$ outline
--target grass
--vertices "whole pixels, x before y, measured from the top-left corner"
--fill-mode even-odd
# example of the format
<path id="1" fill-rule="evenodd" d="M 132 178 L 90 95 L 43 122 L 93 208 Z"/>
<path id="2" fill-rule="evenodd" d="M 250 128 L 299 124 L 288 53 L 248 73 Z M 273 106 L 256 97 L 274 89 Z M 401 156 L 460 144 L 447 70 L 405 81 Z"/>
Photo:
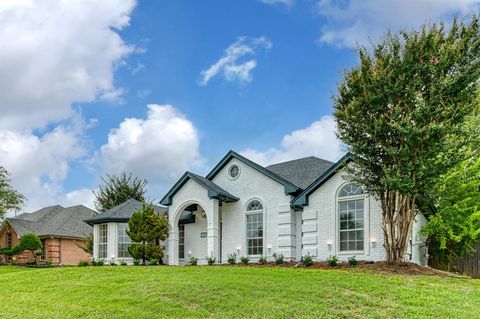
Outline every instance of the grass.
<path id="1" fill-rule="evenodd" d="M 213 317 L 226 318 L 253 318 L 385 318 L 469 318 L 480 317 L 478 306 L 480 302 L 480 280 L 431 276 L 417 276 L 381 275 L 359 270 L 323 270 L 259 267 L 82 267 L 35 269 L 1 266 L 0 271 L 2 318 L 34 317 L 39 318 L 160 318 L 168 317 L 197 318 Z"/>

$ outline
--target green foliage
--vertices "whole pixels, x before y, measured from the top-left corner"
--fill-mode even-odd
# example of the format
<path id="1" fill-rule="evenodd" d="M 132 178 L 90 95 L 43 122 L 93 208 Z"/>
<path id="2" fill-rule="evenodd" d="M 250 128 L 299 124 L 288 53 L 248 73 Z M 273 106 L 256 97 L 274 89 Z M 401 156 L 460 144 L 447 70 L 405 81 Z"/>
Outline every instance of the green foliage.
<path id="1" fill-rule="evenodd" d="M 388 33 L 383 40 L 369 48 L 359 47 L 358 52 L 360 64 L 346 72 L 334 99 L 335 115 L 338 127 L 338 136 L 356 156 L 355 166 L 350 169 L 352 180 L 364 186 L 368 192 L 381 200 L 385 224 L 394 225 L 385 229 L 385 246 L 390 262 L 403 260 L 412 223 L 415 215 L 414 210 L 416 198 L 429 192 L 439 177 L 464 158 L 464 141 L 461 137 L 462 124 L 466 116 L 475 110 L 480 74 L 480 30 L 477 16 L 467 22 L 455 20 L 448 30 L 444 25 L 426 24 L 419 31 L 396 34 Z"/>
<path id="2" fill-rule="evenodd" d="M 189 265 L 194 266 L 196 266 L 198 263 L 198 258 L 197 258 L 193 256 L 192 255 L 189 259 Z"/>
<path id="3" fill-rule="evenodd" d="M 159 265 L 159 260 L 155 258 L 151 258 L 153 259 L 150 259 L 148 264 L 153 266 L 155 265 Z"/>
<path id="4" fill-rule="evenodd" d="M 240 262 L 245 265 L 247 265 L 249 263 L 250 259 L 248 256 L 241 256 L 240 258 Z"/>
<path id="5" fill-rule="evenodd" d="M 35 260 L 35 265 L 39 265 L 38 264 L 37 256 L 41 255 L 41 251 L 43 247 L 42 243 L 39 237 L 34 233 L 25 233 L 21 238 L 19 243 L 13 249 L 16 253 L 17 254 L 24 251 L 29 251 L 33 254 L 32 255 Z"/>
<path id="6" fill-rule="evenodd" d="M 105 263 L 103 259 L 96 259 L 98 260 L 93 260 L 92 262 L 92 266 L 103 266 L 104 264 Z"/>
<path id="7" fill-rule="evenodd" d="M 95 207 L 99 212 L 103 212 L 120 204 L 132 198 L 141 202 L 145 202 L 146 187 L 149 182 L 145 179 L 140 179 L 136 177 L 132 177 L 132 174 L 127 175 L 124 172 L 121 176 L 106 175 L 102 180 L 103 184 L 99 186 L 98 191 L 94 191 L 95 199 Z"/>
<path id="8" fill-rule="evenodd" d="M 122 259 L 121 261 L 120 259 L 120 265 L 123 266 L 127 266 L 128 265 L 126 261 L 127 260 Z"/>
<path id="9" fill-rule="evenodd" d="M 304 266 L 309 267 L 313 265 L 313 259 L 311 255 L 310 257 L 309 253 L 307 256 L 304 256 L 302 261 L 304 265 Z"/>
<path id="10" fill-rule="evenodd" d="M 338 264 L 338 260 L 337 256 L 333 255 L 334 256 L 330 256 L 327 260 L 327 264 L 331 267 L 333 267 L 337 265 Z"/>
<path id="11" fill-rule="evenodd" d="M 231 265 L 237 264 L 236 263 L 237 256 L 235 252 L 228 254 L 227 262 Z"/>
<path id="12" fill-rule="evenodd" d="M 263 265 L 267 263 L 268 261 L 266 256 L 262 255 L 259 259 L 258 262 Z"/>
<path id="13" fill-rule="evenodd" d="M 129 245 L 128 250 L 131 256 L 135 259 L 141 260 L 144 265 L 146 260 L 155 259 L 161 261 L 164 255 L 164 251 L 165 247 L 160 243 L 168 238 L 168 222 L 166 216 L 155 213 L 152 205 L 144 204 L 141 209 L 133 214 L 128 223 L 127 233 L 133 243 Z"/>
<path id="14" fill-rule="evenodd" d="M 349 257 L 348 260 L 348 264 L 353 267 L 356 266 L 357 266 L 358 262 L 359 261 L 357 261 L 355 256 L 351 256 L 353 257 Z"/>
<path id="15" fill-rule="evenodd" d="M 87 253 L 92 256 L 93 255 L 94 239 L 93 233 L 89 233 L 85 239 L 83 240 L 75 241 L 76 245 L 80 248 Z"/>
<path id="16" fill-rule="evenodd" d="M 133 264 L 136 266 L 140 265 L 140 260 L 135 258 L 133 261 Z"/>
<path id="17" fill-rule="evenodd" d="M 213 265 L 216 263 L 216 258 L 214 257 L 206 257 L 208 265 L 212 266 Z"/>
<path id="18" fill-rule="evenodd" d="M 78 264 L 79 267 L 85 267 L 90 265 L 90 263 L 86 260 L 80 260 Z"/>
<path id="19" fill-rule="evenodd" d="M 440 178 L 434 190 L 435 200 L 436 214 L 430 217 L 427 226 L 423 229 L 423 233 L 429 236 L 430 248 L 430 254 L 433 255 L 433 266 L 444 269 L 450 270 L 452 265 L 460 257 L 474 251 L 472 245 L 480 241 L 480 148 L 476 148 L 471 158 L 460 163 Z"/>
<path id="20" fill-rule="evenodd" d="M 284 262 L 284 256 L 283 254 L 279 254 L 275 253 L 273 254 L 274 262 L 277 265 L 283 264 Z"/>
<path id="21" fill-rule="evenodd" d="M 25 200 L 24 196 L 13 188 L 10 184 L 9 174 L 4 167 L 0 166 L 0 221 L 4 218 L 7 211 L 12 210 L 20 210 Z"/>

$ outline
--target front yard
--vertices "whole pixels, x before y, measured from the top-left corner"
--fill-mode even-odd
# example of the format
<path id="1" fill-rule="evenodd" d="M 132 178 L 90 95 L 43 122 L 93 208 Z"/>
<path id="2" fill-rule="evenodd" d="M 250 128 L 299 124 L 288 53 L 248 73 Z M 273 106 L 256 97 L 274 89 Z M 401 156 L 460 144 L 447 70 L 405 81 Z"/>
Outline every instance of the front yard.
<path id="1" fill-rule="evenodd" d="M 248 317 L 265 318 L 316 318 L 321 317 L 342 318 L 383 317 L 402 318 L 469 318 L 480 317 L 480 280 L 431 276 L 411 276 L 374 274 L 365 270 L 327 270 L 257 267 L 121 267 L 82 267 L 35 269 L 1 266 L 0 271 L 0 301 L 2 317 L 9 318 L 31 317 L 38 318 L 119 318 L 210 317 L 231 318 Z"/>

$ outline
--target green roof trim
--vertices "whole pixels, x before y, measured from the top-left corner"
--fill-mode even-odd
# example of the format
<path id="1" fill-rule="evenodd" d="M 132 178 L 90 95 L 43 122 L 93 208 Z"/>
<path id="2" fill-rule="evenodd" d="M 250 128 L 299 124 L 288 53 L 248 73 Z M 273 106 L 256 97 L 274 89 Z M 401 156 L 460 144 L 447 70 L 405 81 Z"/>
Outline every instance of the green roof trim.
<path id="1" fill-rule="evenodd" d="M 239 154 L 232 150 L 230 150 L 222 159 L 212 170 L 206 177 L 206 179 L 211 180 L 225 167 L 232 158 L 235 158 L 240 161 L 256 170 L 265 175 L 269 177 L 283 185 L 285 189 L 285 195 L 294 194 L 300 192 L 302 189 L 264 167 L 254 162 Z"/>
<path id="2" fill-rule="evenodd" d="M 354 160 L 354 156 L 352 153 L 348 153 L 333 165 L 310 185 L 291 202 L 291 207 L 300 207 L 308 205 L 308 197 L 317 189 L 322 185 L 331 177 L 346 165 L 350 162 Z"/>
<path id="3" fill-rule="evenodd" d="M 171 205 L 173 197 L 190 178 L 206 189 L 208 193 L 208 197 L 211 198 L 217 199 L 221 202 L 231 202 L 239 200 L 239 198 L 231 194 L 213 182 L 199 175 L 187 171 L 177 182 L 162 199 L 160 202 L 160 204 L 167 206 Z"/>

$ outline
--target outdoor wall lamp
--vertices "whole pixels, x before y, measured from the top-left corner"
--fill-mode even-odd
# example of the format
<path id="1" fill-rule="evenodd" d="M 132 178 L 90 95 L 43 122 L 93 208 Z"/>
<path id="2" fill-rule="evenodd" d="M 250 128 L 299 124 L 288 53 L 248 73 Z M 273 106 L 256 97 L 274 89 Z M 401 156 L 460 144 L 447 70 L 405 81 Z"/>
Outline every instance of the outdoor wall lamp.
<path id="1" fill-rule="evenodd" d="M 376 238 L 374 237 L 373 236 L 370 240 L 372 247 L 375 248 L 376 246 Z"/>
<path id="2" fill-rule="evenodd" d="M 237 246 L 236 248 L 237 252 L 237 254 L 239 254 L 241 249 L 241 246 Z"/>
<path id="3" fill-rule="evenodd" d="M 332 241 L 331 240 L 327 240 L 326 242 L 329 252 L 332 248 Z"/>
<path id="4" fill-rule="evenodd" d="M 270 254 L 272 249 L 272 245 L 270 243 L 267 247 L 268 253 Z"/>
<path id="5" fill-rule="evenodd" d="M 190 257 L 192 253 L 192 251 L 188 251 L 188 256 Z"/>

